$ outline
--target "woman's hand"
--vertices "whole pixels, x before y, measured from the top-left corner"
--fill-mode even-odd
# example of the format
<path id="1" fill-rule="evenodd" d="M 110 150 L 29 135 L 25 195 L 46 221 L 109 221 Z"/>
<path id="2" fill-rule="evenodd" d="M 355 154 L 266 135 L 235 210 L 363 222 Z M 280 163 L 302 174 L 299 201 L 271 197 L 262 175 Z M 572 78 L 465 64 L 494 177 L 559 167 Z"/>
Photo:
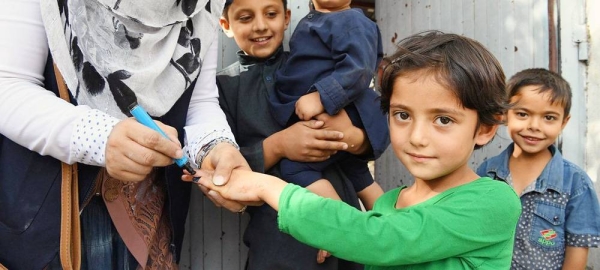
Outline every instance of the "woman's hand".
<path id="1" fill-rule="evenodd" d="M 200 165 L 202 170 L 209 171 L 213 171 L 215 184 L 222 185 L 226 183 L 234 169 L 239 169 L 251 171 L 251 169 L 247 162 L 236 147 L 229 143 L 225 142 L 222 142 L 218 144 L 209 152 Z"/>
<path id="2" fill-rule="evenodd" d="M 123 181 L 130 181 L 135 182 L 143 180 L 151 171 L 153 167 L 167 166 L 173 163 L 173 158 L 180 158 L 184 155 L 182 149 L 177 137 L 177 131 L 173 128 L 155 120 L 158 125 L 169 137 L 169 139 L 165 138 L 159 133 L 141 124 L 132 118 L 128 118 L 121 121 L 113 128 L 108 138 L 105 151 L 106 163 L 106 168 L 110 176 Z"/>

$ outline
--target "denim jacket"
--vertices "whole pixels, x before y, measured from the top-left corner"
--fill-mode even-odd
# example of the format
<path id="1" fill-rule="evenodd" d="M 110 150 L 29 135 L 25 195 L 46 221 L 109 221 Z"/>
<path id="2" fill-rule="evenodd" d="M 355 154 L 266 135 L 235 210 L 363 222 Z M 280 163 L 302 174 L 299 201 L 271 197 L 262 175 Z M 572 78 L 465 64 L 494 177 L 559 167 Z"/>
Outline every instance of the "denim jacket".
<path id="1" fill-rule="evenodd" d="M 574 164 L 562 158 L 561 154 L 553 145 L 549 147 L 552 157 L 536 181 L 526 188 L 520 196 L 523 210 L 516 231 L 515 247 L 513 252 L 512 269 L 561 269 L 565 256 L 566 246 L 583 247 L 598 247 L 600 243 L 600 210 L 599 201 L 590 178 L 583 170 Z M 479 166 L 477 173 L 481 176 L 488 176 L 494 179 L 504 181 L 512 185 L 512 178 L 508 166 L 510 157 L 514 149 L 514 142 L 499 155 L 489 159 Z"/>

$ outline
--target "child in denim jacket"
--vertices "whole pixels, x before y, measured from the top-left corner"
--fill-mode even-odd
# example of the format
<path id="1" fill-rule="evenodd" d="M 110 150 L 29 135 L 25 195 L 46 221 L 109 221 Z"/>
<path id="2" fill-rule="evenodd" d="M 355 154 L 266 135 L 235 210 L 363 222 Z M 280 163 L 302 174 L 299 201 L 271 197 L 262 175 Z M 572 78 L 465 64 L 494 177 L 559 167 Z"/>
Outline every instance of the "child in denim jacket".
<path id="1" fill-rule="evenodd" d="M 527 69 L 516 74 L 508 81 L 507 90 L 511 105 L 506 116 L 506 122 L 509 134 L 514 142 L 501 154 L 486 161 L 479 167 L 477 173 L 482 176 L 487 176 L 509 183 L 520 197 L 522 205 L 522 213 L 516 231 L 511 269 L 585 269 L 589 247 L 597 247 L 600 243 L 600 206 L 590 178 L 583 170 L 565 159 L 554 145 L 555 140 L 570 119 L 571 91 L 567 82 L 557 74 L 545 69 Z"/>

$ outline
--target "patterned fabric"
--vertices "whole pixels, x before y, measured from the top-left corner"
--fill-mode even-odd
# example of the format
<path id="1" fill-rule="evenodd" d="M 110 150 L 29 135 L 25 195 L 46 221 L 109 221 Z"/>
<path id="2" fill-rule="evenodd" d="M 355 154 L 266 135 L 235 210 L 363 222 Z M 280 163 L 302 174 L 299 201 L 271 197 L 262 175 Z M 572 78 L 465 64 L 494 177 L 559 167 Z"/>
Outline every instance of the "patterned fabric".
<path id="1" fill-rule="evenodd" d="M 173 254 L 169 249 L 171 231 L 169 226 L 168 217 L 163 211 L 165 204 L 165 186 L 164 181 L 157 181 L 156 170 L 141 182 L 123 182 L 109 176 L 104 168 L 101 173 L 102 187 L 102 195 L 112 220 L 127 247 L 136 259 L 141 269 L 177 269 Z"/>
<path id="2" fill-rule="evenodd" d="M 47 33 L 50 50 L 72 94 L 80 105 L 87 105 L 101 110 L 113 116 L 122 118 L 128 115 L 129 107 L 132 103 L 137 102 L 147 109 L 150 114 L 156 117 L 164 115 L 198 76 L 202 65 L 202 61 L 217 31 L 219 19 L 225 0 L 167 0 L 143 1 L 121 0 L 60 0 L 56 1 L 41 1 L 41 11 Z"/>
<path id="3" fill-rule="evenodd" d="M 564 159 L 555 146 L 551 145 L 548 149 L 552 153 L 552 157 L 542 172 L 535 181 L 525 188 L 520 197 L 522 208 L 522 212 L 516 230 L 515 241 L 511 269 L 561 269 L 565 259 L 565 251 L 568 246 L 581 247 L 598 247 L 600 243 L 600 205 L 591 180 L 583 170 L 572 163 Z M 491 177 L 497 180 L 506 182 L 512 186 L 514 181 L 509 169 L 509 159 L 514 150 L 514 142 L 499 155 L 491 158 L 481 164 L 477 171 L 478 175 Z"/>

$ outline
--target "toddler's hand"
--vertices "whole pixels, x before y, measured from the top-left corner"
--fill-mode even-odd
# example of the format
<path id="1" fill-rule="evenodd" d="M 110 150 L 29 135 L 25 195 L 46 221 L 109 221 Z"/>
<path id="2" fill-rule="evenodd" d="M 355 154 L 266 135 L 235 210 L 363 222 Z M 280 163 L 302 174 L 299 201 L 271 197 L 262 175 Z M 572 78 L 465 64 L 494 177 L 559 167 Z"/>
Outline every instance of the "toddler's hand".
<path id="1" fill-rule="evenodd" d="M 325 112 L 324 106 L 322 105 L 319 94 L 318 92 L 313 92 L 303 96 L 299 98 L 295 105 L 295 112 L 298 117 L 302 120 L 306 121 L 312 119 L 317 115 L 321 113 Z"/>
<path id="2" fill-rule="evenodd" d="M 317 263 L 319 264 L 324 263 L 324 262 L 326 259 L 327 258 L 331 256 L 332 255 L 328 252 L 324 250 L 319 250 L 317 256 Z"/>

